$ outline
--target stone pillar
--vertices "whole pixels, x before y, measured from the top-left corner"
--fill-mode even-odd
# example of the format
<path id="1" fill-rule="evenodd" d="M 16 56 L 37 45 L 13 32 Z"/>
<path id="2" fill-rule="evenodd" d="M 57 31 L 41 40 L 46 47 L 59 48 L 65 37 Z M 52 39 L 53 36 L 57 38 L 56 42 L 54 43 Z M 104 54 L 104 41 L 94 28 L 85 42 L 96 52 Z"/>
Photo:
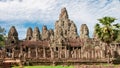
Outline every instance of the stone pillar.
<path id="1" fill-rule="evenodd" d="M 6 54 L 4 53 L 6 53 L 6 49 L 4 47 L 1 53 L 2 57 L 1 55 L 1 58 L 4 59 Z"/>
<path id="2" fill-rule="evenodd" d="M 84 56 L 82 49 L 81 47 L 80 52 L 81 59 L 83 59 L 83 54 Z"/>
<path id="3" fill-rule="evenodd" d="M 95 59 L 97 59 L 97 56 L 96 58 L 97 54 L 95 49 Z"/>
<path id="4" fill-rule="evenodd" d="M 32 49 L 28 48 L 28 58 L 31 58 L 31 50 Z"/>
<path id="5" fill-rule="evenodd" d="M 94 59 L 94 51 L 92 49 L 91 54 L 91 59 Z"/>
<path id="6" fill-rule="evenodd" d="M 36 54 L 36 58 L 38 58 L 38 48 L 36 46 L 35 50 Z"/>
<path id="7" fill-rule="evenodd" d="M 75 58 L 75 50 L 73 46 L 73 54 L 72 58 Z"/>
<path id="8" fill-rule="evenodd" d="M 56 58 L 60 58 L 60 56 L 59 47 L 55 47 L 58 48 L 57 54 L 58 52 L 58 57 Z"/>
<path id="9" fill-rule="evenodd" d="M 100 57 L 102 60 L 103 55 L 102 50 L 100 50 L 101 55 Z"/>
<path id="10" fill-rule="evenodd" d="M 43 46 L 43 58 L 46 58 L 45 46 L 44 48 Z"/>
<path id="11" fill-rule="evenodd" d="M 60 58 L 62 58 L 62 48 L 61 46 L 59 52 L 60 50 Z"/>
<path id="12" fill-rule="evenodd" d="M 79 58 L 80 60 L 81 57 L 81 49 L 78 50 Z"/>
<path id="13" fill-rule="evenodd" d="M 59 46 L 58 48 L 57 46 L 58 50 L 58 58 L 60 58 Z"/>
<path id="14" fill-rule="evenodd" d="M 76 55 L 77 49 L 75 49 L 74 52 L 74 58 L 77 58 L 77 53 Z"/>
<path id="15" fill-rule="evenodd" d="M 66 45 L 64 51 L 65 49 L 65 58 L 69 58 L 67 56 L 67 50 Z"/>
<path id="16" fill-rule="evenodd" d="M 54 57 L 54 53 L 52 47 L 50 47 L 51 55 L 52 60 Z"/>
<path id="17" fill-rule="evenodd" d="M 69 48 L 67 51 L 67 58 L 71 57 L 69 56 L 70 54 Z"/>
<path id="18" fill-rule="evenodd" d="M 58 47 L 58 58 L 61 58 L 61 47 Z"/>
<path id="19" fill-rule="evenodd" d="M 89 58 L 90 57 L 91 60 L 92 58 L 92 49 L 90 52 Z"/>
<path id="20" fill-rule="evenodd" d="M 0 58 L 2 58 L 2 50 L 0 50 Z"/>
<path id="21" fill-rule="evenodd" d="M 88 59 L 88 51 L 86 51 L 86 59 Z"/>
<path id="22" fill-rule="evenodd" d="M 16 49 L 12 48 L 12 57 L 13 59 L 15 55 L 13 54 L 15 54 L 15 50 Z"/>
<path id="23" fill-rule="evenodd" d="M 23 50 L 22 46 L 20 46 L 20 50 L 19 57 L 21 59 L 23 55 Z"/>
<path id="24" fill-rule="evenodd" d="M 96 59 L 95 54 L 95 48 L 93 51 L 93 58 Z"/>

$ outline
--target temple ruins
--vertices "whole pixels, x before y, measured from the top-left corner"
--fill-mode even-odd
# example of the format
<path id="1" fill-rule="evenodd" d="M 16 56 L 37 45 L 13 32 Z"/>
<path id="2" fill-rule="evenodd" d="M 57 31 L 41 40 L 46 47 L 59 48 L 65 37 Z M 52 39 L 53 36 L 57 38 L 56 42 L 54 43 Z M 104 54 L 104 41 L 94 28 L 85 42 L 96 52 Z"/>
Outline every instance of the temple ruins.
<path id="1" fill-rule="evenodd" d="M 96 38 L 90 38 L 89 35 L 89 29 L 87 26 L 87 24 L 82 24 L 80 28 L 80 35 L 78 35 L 77 30 L 76 24 L 70 19 L 69 18 L 66 8 L 62 8 L 60 13 L 59 18 L 55 23 L 55 29 L 48 29 L 45 25 L 42 27 L 42 31 L 41 32 L 37 26 L 33 29 L 30 27 L 27 29 L 26 36 L 25 40 L 20 40 L 18 39 L 18 35 L 19 35 L 15 27 L 16 26 L 12 26 L 9 31 L 8 35 L 8 39 L 6 44 L 5 49 L 1 50 L 0 53 L 0 58 L 5 58 L 20 59 L 25 62 L 29 61 L 30 62 L 35 62 L 39 63 L 50 62 L 55 63 L 59 62 L 66 63 L 76 63 L 89 62 L 93 63 L 98 62 L 110 62 L 118 56 L 120 56 L 120 44 L 115 44 L 113 43 L 108 46 L 110 47 L 106 49 L 105 46 L 106 44 L 100 41 L 96 40 Z"/>

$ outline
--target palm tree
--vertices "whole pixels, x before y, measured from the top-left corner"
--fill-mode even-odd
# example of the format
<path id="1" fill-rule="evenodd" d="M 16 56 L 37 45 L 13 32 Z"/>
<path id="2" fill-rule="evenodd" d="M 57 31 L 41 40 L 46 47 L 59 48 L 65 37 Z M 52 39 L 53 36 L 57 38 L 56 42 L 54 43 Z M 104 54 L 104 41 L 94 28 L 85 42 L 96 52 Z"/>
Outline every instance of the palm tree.
<path id="1" fill-rule="evenodd" d="M 116 20 L 116 19 L 112 17 L 104 17 L 100 19 L 98 19 L 99 21 L 100 22 L 95 25 L 95 33 L 99 39 L 100 40 L 103 42 L 107 43 L 108 44 L 116 40 L 118 36 L 117 36 L 120 30 L 120 24 L 117 23 L 117 24 L 112 23 Z"/>
<path id="2" fill-rule="evenodd" d="M 98 39 L 103 42 L 107 44 L 105 47 L 105 51 L 106 49 L 105 54 L 106 55 L 108 55 L 107 51 L 109 50 L 109 47 L 108 47 L 110 43 L 116 40 L 118 36 L 118 34 L 120 31 L 120 24 L 116 23 L 118 24 L 112 23 L 117 19 L 113 17 L 104 17 L 100 19 L 97 20 L 100 22 L 95 25 L 95 33 Z"/>
<path id="3" fill-rule="evenodd" d="M 5 44 L 5 29 L 0 26 L 0 47 L 3 47 Z"/>
<path id="4" fill-rule="evenodd" d="M 114 41 L 118 43 L 120 42 L 120 31 L 119 31 L 117 37 L 118 38 Z"/>

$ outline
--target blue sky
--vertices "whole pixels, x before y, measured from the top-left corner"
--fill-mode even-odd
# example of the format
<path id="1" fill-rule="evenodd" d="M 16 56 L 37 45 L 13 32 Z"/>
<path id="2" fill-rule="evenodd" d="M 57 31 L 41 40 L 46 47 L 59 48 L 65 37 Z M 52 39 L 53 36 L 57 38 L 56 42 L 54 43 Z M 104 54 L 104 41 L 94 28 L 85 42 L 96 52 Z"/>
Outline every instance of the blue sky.
<path id="1" fill-rule="evenodd" d="M 79 31 L 81 24 L 85 23 L 86 25 L 87 23 L 90 32 L 90 36 L 92 37 L 93 29 L 95 24 L 99 22 L 96 20 L 105 16 L 110 16 L 115 17 L 118 19 L 114 22 L 119 23 L 120 23 L 120 0 L 0 0 L 0 25 L 5 28 L 7 32 L 13 24 L 16 28 L 19 34 L 19 38 L 22 39 L 24 39 L 26 35 L 26 31 L 28 27 L 30 27 L 35 28 L 33 27 L 37 26 L 41 29 L 43 25 L 47 25 L 48 28 L 54 28 L 55 21 L 59 19 L 58 18 L 60 13 L 61 8 L 66 7 L 69 15 L 69 18 L 74 21 L 77 26 L 78 30 L 78 33 L 80 33 Z"/>

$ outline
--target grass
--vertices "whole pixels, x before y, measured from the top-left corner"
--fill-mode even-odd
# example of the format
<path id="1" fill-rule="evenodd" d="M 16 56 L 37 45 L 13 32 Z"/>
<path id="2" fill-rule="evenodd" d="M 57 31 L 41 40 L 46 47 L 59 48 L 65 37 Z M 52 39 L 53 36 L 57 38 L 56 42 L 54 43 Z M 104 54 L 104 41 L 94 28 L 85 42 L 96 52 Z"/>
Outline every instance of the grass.
<path id="1" fill-rule="evenodd" d="M 86 66 L 86 65 L 80 65 L 76 66 L 72 65 L 73 66 L 67 66 L 60 65 L 56 66 L 25 66 L 22 68 L 74 68 L 75 67 L 76 68 L 84 66 Z M 102 68 L 108 68 L 109 66 L 113 66 L 115 68 L 119 68 L 120 66 L 120 65 L 116 65 L 112 64 L 114 65 L 108 64 L 95 64 L 95 65 L 95 67 L 92 67 L 94 68 L 97 66 L 100 67 L 98 66 L 102 66 Z M 15 67 L 11 67 L 14 68 L 21 68 L 18 66 L 13 66 Z M 94 66 L 93 64 L 92 66 L 91 64 L 90 67 L 93 66 Z M 89 66 L 88 64 L 87 67 L 88 66 Z"/>
<path id="2" fill-rule="evenodd" d="M 24 68 L 75 68 L 72 66 L 24 66 Z M 16 67 L 11 67 L 14 68 L 19 68 L 19 66 L 14 66 Z"/>

